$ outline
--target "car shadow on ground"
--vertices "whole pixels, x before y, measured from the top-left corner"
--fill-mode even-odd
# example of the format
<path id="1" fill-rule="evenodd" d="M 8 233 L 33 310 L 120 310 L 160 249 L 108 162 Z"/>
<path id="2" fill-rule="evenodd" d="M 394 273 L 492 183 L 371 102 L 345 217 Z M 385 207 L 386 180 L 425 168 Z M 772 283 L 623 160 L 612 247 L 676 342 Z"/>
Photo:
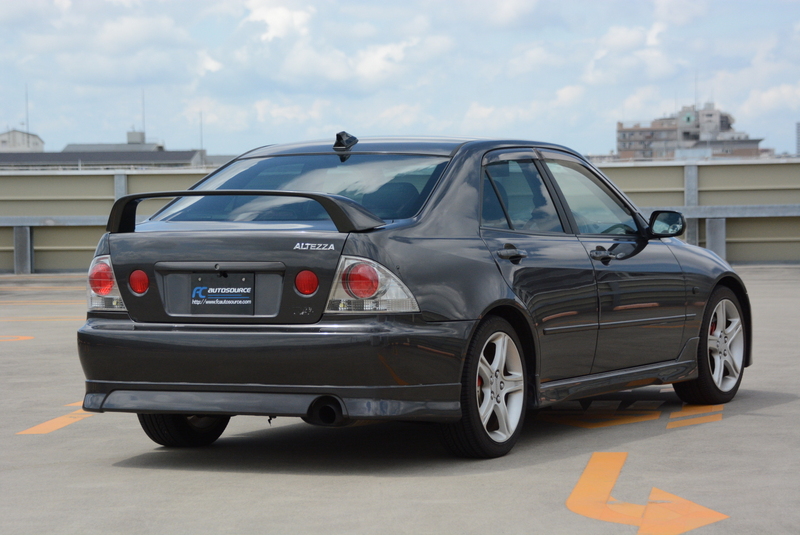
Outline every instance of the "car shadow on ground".
<path id="1" fill-rule="evenodd" d="M 264 429 L 236 434 L 225 434 L 211 447 L 192 449 L 176 449 L 159 447 L 113 464 L 118 468 L 322 475 L 362 475 L 402 477 L 487 473 L 533 466 L 596 451 L 621 451 L 627 443 L 670 433 L 680 433 L 692 428 L 668 429 L 671 416 L 686 407 L 671 390 L 665 387 L 650 387 L 589 398 L 581 405 L 577 402 L 570 402 L 539 411 L 528 411 L 520 440 L 510 454 L 502 458 L 489 460 L 469 460 L 451 456 L 439 441 L 439 430 L 436 424 L 398 422 L 360 422 L 349 427 L 329 428 L 311 426 L 297 419 L 279 418 L 271 427 L 263 417 Z M 735 425 L 736 417 L 797 400 L 797 395 L 765 391 L 741 390 L 734 401 L 724 407 L 724 423 Z M 619 418 L 631 420 L 615 424 Z"/>

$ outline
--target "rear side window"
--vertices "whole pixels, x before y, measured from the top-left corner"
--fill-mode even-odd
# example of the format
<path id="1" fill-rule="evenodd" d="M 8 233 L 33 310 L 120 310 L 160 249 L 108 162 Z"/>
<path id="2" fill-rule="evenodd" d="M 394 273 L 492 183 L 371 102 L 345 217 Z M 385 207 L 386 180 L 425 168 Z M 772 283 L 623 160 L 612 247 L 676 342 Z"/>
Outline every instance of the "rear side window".
<path id="1" fill-rule="evenodd" d="M 485 167 L 482 220 L 484 226 L 507 229 L 509 221 L 513 229 L 535 233 L 546 232 L 563 232 L 563 228 L 550 195 L 533 161 L 504 161 L 491 164 Z M 501 210 L 500 202 L 505 212 Z"/>
<path id="2" fill-rule="evenodd" d="M 446 158 L 430 156 L 404 155 L 344 155 L 308 155 L 286 156 L 238 161 L 197 185 L 196 190 L 268 190 L 314 192 L 341 195 L 361 204 L 386 221 L 413 217 L 421 208 L 448 162 Z M 306 221 L 329 220 L 327 213 L 316 201 L 301 198 L 260 196 L 217 196 L 179 199 L 151 219 L 163 221 Z"/>

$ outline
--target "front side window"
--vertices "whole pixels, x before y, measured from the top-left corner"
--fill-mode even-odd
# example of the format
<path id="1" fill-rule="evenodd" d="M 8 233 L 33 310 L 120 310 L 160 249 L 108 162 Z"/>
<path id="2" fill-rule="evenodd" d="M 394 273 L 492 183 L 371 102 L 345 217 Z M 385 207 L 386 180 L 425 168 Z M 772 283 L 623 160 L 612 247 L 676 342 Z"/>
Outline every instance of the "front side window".
<path id="1" fill-rule="evenodd" d="M 595 175 L 578 163 L 560 160 L 546 160 L 546 164 L 563 194 L 565 199 L 578 227 L 579 232 L 583 234 L 638 234 L 637 225 L 633 217 L 626 208 Z"/>
<path id="2" fill-rule="evenodd" d="M 232 164 L 199 184 L 195 190 L 271 190 L 325 193 L 345 196 L 361 204 L 386 221 L 413 217 L 419 211 L 448 162 L 447 158 L 415 155 L 398 155 L 354 154 L 342 159 L 339 155 L 300 155 L 241 160 Z M 159 221 L 312 221 L 329 220 L 328 215 L 318 202 L 304 198 L 259 196 L 217 196 L 213 197 L 187 197 L 174 202 L 152 218 Z"/>
<path id="3" fill-rule="evenodd" d="M 509 222 L 512 229 L 536 233 L 545 232 L 563 232 L 563 228 L 550 195 L 533 161 L 502 161 L 485 166 L 484 176 L 484 197 L 482 219 L 482 225 L 497 228 L 509 228 Z"/>

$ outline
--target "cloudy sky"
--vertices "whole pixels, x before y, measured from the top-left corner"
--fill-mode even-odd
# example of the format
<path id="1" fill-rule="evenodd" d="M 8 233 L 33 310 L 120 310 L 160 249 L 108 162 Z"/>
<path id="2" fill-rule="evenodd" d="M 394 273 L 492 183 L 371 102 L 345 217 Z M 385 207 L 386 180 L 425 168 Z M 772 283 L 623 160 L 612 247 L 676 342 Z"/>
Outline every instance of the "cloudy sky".
<path id="1" fill-rule="evenodd" d="M 25 88 L 27 83 L 30 130 L 44 138 L 46 151 L 60 151 L 67 143 L 124 142 L 126 131 L 143 128 L 142 99 L 147 140 L 162 141 L 172 150 L 200 148 L 200 115 L 203 114 L 203 146 L 212 154 L 237 154 L 254 147 L 276 142 L 329 138 L 342 128 L 358 136 L 412 134 L 526 138 L 565 144 L 585 153 L 607 153 L 615 148 L 616 121 L 647 120 L 675 112 L 680 106 L 712 100 L 736 118 L 735 128 L 765 140 L 761 145 L 795 153 L 795 124 L 800 121 L 800 0 L 409 0 L 389 2 L 376 0 L 291 1 L 287 0 L 3 0 L 0 9 L 0 129 L 25 129 Z"/>

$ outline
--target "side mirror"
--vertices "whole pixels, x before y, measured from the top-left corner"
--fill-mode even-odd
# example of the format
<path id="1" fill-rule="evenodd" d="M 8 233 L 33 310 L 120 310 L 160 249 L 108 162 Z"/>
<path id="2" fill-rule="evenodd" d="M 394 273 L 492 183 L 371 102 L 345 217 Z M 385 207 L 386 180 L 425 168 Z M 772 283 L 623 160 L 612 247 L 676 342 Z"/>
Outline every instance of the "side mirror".
<path id="1" fill-rule="evenodd" d="M 681 213 L 673 211 L 668 211 L 656 210 L 651 215 L 649 222 L 649 234 L 653 237 L 674 237 L 683 234 L 686 228 L 686 222 L 684 217 Z"/>

